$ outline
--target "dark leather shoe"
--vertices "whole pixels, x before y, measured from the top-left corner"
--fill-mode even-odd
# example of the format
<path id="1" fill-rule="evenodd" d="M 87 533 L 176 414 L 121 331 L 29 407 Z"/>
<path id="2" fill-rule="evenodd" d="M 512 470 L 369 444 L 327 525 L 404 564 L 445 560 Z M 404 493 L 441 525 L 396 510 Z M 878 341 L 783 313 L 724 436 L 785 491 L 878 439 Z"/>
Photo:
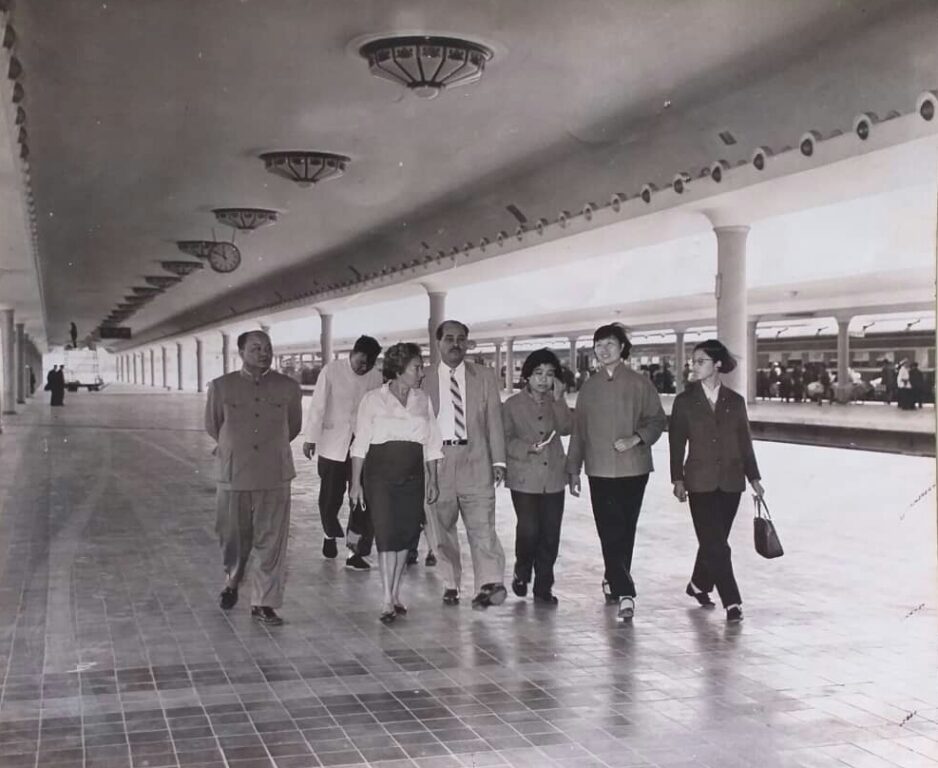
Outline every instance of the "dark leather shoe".
<path id="1" fill-rule="evenodd" d="M 726 621 L 729 623 L 735 623 L 743 621 L 743 615 L 741 607 L 737 606 L 733 606 L 727 610 L 726 615 Z"/>
<path id="2" fill-rule="evenodd" d="M 618 604 L 619 597 L 612 594 L 610 585 L 607 580 L 603 580 L 602 585 L 603 592 L 606 605 L 611 605 Z"/>
<path id="3" fill-rule="evenodd" d="M 225 610 L 229 610 L 235 606 L 238 600 L 238 589 L 229 586 L 226 586 L 220 594 L 220 607 Z"/>
<path id="4" fill-rule="evenodd" d="M 689 581 L 685 591 L 687 595 L 696 599 L 700 606 L 705 607 L 713 607 L 714 605 L 707 592 L 696 592 L 693 588 L 692 584 Z"/>
<path id="5" fill-rule="evenodd" d="M 398 603 L 394 603 L 394 610 L 395 614 L 399 616 L 403 616 L 407 614 L 408 611 L 405 605 Z"/>
<path id="6" fill-rule="evenodd" d="M 527 594 L 527 582 L 523 581 L 519 579 L 515 578 L 511 584 L 512 590 L 515 595 L 519 597 L 525 597 Z"/>
<path id="7" fill-rule="evenodd" d="M 458 605 L 460 600 L 458 590 L 454 589 L 445 589 L 442 600 L 445 605 L 453 606 Z"/>
<path id="8" fill-rule="evenodd" d="M 406 565 L 408 566 L 417 564 L 419 559 L 417 550 L 409 550 L 406 560 Z"/>
<path id="9" fill-rule="evenodd" d="M 371 568 L 370 564 L 361 556 L 357 554 L 352 554 L 347 558 L 345 566 L 350 570 L 361 571 L 369 571 Z"/>
<path id="10" fill-rule="evenodd" d="M 251 614 L 254 619 L 261 623 L 271 626 L 279 626 L 283 624 L 283 620 L 272 608 L 265 606 L 252 606 Z"/>
<path id="11" fill-rule="evenodd" d="M 437 565 L 437 559 L 433 551 L 429 550 L 424 563 L 426 567 L 433 567 Z"/>
<path id="12" fill-rule="evenodd" d="M 336 558 L 338 552 L 336 540 L 334 539 L 325 538 L 323 541 L 322 550 L 323 556 L 330 559 Z"/>
<path id="13" fill-rule="evenodd" d="M 486 608 L 490 606 L 494 606 L 501 605 L 507 597 L 507 591 L 503 585 L 492 583 L 482 585 L 479 593 L 473 598 L 472 605 L 476 608 Z"/>
<path id="14" fill-rule="evenodd" d="M 380 614 L 379 619 L 383 624 L 388 625 L 392 624 L 395 620 L 397 616 L 394 610 L 386 611 Z"/>
<path id="15" fill-rule="evenodd" d="M 535 602 L 550 605 L 557 605 L 559 601 L 557 597 L 552 592 L 540 593 L 535 592 L 533 597 Z"/>

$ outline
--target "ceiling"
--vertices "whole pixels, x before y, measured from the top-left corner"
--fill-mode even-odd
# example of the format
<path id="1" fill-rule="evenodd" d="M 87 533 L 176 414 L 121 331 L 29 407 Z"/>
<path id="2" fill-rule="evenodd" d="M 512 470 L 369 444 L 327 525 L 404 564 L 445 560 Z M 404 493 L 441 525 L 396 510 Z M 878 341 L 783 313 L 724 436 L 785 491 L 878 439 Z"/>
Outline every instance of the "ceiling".
<path id="1" fill-rule="evenodd" d="M 203 269 L 154 300 L 128 322 L 140 340 L 170 336 L 308 294 L 329 282 L 414 257 L 516 229 L 510 203 L 532 221 L 623 191 L 633 195 L 648 180 L 663 186 L 680 170 L 700 168 L 721 157 L 736 163 L 761 144 L 776 148 L 796 143 L 805 130 L 848 129 L 858 111 L 909 111 L 920 91 L 938 86 L 938 47 L 934 46 L 934 4 L 928 0 L 787 0 L 783 3 L 746 0 L 578 0 L 462 0 L 159 0 L 20 2 L 11 13 L 27 92 L 31 180 L 37 207 L 40 278 L 49 343 L 64 343 L 71 320 L 88 333 L 147 275 L 163 274 L 158 261 L 181 258 L 175 240 L 229 238 L 232 230 L 215 223 L 212 207 L 260 206 L 283 212 L 278 224 L 236 238 L 245 260 L 230 276 Z M 423 101 L 370 74 L 355 45 L 366 36 L 404 32 L 447 33 L 485 42 L 496 53 L 481 82 Z M 289 148 L 339 152 L 353 158 L 346 176 L 305 190 L 266 172 L 258 153 Z M 739 143 L 726 147 L 717 134 L 727 129 Z"/>

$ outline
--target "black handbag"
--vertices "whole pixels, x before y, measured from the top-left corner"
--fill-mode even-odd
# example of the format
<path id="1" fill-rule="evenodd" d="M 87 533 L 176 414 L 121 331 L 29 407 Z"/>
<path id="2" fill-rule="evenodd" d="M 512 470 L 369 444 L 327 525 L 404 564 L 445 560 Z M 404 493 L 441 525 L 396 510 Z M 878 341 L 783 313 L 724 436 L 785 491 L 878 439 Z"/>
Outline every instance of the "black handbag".
<path id="1" fill-rule="evenodd" d="M 764 558 L 771 559 L 782 556 L 784 552 L 775 527 L 766 504 L 761 496 L 754 495 L 755 512 L 754 523 L 754 541 L 756 552 Z"/>

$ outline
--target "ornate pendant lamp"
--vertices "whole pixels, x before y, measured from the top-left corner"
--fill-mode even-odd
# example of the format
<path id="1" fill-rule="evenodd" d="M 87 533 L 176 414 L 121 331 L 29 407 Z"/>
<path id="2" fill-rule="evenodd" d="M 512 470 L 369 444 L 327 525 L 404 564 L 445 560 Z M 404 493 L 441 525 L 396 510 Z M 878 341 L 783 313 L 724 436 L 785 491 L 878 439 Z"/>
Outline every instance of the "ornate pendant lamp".
<path id="1" fill-rule="evenodd" d="M 184 277 L 199 269 L 203 269 L 204 265 L 200 262 L 184 261 L 162 261 L 161 266 L 167 271 L 180 277 Z"/>
<path id="2" fill-rule="evenodd" d="M 163 291 L 179 283 L 182 279 L 181 277 L 161 276 L 145 276 L 144 279 L 149 285 L 159 290 Z"/>
<path id="3" fill-rule="evenodd" d="M 207 260 L 211 254 L 213 248 L 215 244 L 213 241 L 197 240 L 188 240 L 184 241 L 177 241 L 177 246 L 180 251 L 188 255 L 205 260 Z"/>
<path id="4" fill-rule="evenodd" d="M 217 220 L 221 223 L 245 232 L 250 232 L 260 227 L 275 223 L 278 217 L 278 211 L 258 208 L 239 208 L 220 208 L 212 210 Z"/>
<path id="5" fill-rule="evenodd" d="M 299 150 L 287 150 L 262 153 L 259 158 L 265 163 L 266 170 L 305 187 L 344 175 L 351 160 L 347 156 L 326 152 Z"/>
<path id="6" fill-rule="evenodd" d="M 435 98 L 442 90 L 476 82 L 481 79 L 486 65 L 493 57 L 492 50 L 478 43 L 456 38 L 433 36 L 403 36 L 384 38 L 370 41 L 359 49 L 360 55 L 367 59 L 370 71 L 375 76 L 401 84 L 419 97 L 429 99 Z"/>

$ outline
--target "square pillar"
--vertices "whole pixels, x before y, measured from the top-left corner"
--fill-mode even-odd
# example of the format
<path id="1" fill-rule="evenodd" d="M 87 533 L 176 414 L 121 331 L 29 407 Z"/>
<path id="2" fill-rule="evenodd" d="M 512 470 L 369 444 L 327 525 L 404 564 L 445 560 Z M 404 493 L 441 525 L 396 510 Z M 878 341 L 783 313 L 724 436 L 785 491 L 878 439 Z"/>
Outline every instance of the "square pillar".
<path id="1" fill-rule="evenodd" d="M 196 370 L 197 392 L 202 393 L 204 390 L 204 365 L 203 360 L 204 356 L 203 347 L 203 341 L 199 338 L 195 338 L 196 356 Z"/>
<path id="2" fill-rule="evenodd" d="M 0 313 L 0 347 L 2 347 L 2 414 L 15 414 L 15 356 L 14 309 L 3 309 Z"/>
<path id="3" fill-rule="evenodd" d="M 685 331 L 683 330 L 675 330 L 675 369 L 673 373 L 674 378 L 675 390 L 677 394 L 681 393 L 684 389 L 684 366 L 686 362 L 685 339 Z"/>
<path id="4" fill-rule="evenodd" d="M 734 371 L 723 375 L 723 379 L 729 387 L 744 397 L 748 396 L 748 390 L 747 293 L 746 242 L 749 230 L 749 226 L 716 226 L 714 230 L 717 240 L 717 270 L 715 290 L 717 305 L 717 337 L 737 359 L 737 365 Z"/>
<path id="5" fill-rule="evenodd" d="M 329 314 L 320 313 L 321 328 L 320 333 L 320 347 L 323 367 L 333 361 L 333 341 L 332 324 L 333 316 Z"/>
<path id="6" fill-rule="evenodd" d="M 20 404 L 25 404 L 27 385 L 26 378 L 25 343 L 25 329 L 23 323 L 15 323 L 16 337 L 16 402 Z"/>
<path id="7" fill-rule="evenodd" d="M 176 342 L 177 354 L 177 390 L 182 392 L 183 388 L 183 346 L 181 342 Z"/>

